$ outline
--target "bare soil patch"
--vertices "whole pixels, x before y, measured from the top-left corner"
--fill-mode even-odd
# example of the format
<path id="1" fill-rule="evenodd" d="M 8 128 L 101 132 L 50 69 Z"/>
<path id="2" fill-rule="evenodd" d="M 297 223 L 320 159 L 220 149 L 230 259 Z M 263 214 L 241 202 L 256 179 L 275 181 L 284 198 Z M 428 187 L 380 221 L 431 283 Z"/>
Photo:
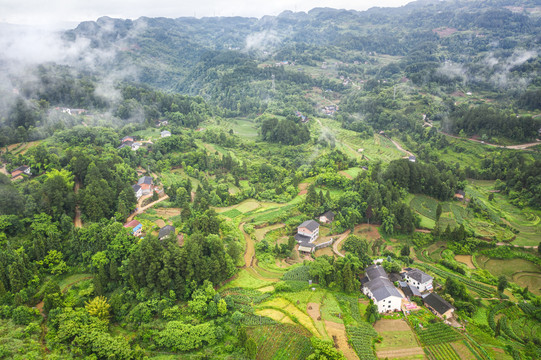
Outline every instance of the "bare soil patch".
<path id="1" fill-rule="evenodd" d="M 309 184 L 307 183 L 300 183 L 299 186 L 300 193 L 299 191 L 298 196 L 299 196 L 303 195 L 307 193 L 307 189 L 309 186 Z"/>
<path id="2" fill-rule="evenodd" d="M 339 173 L 349 179 L 353 179 L 353 176 L 352 176 L 345 171 L 340 171 Z"/>
<path id="3" fill-rule="evenodd" d="M 375 240 L 381 238 L 381 236 L 379 233 L 378 228 L 379 230 L 379 225 L 365 224 L 360 224 L 355 226 L 354 230 L 354 234 L 357 235 L 363 236 L 369 240 Z"/>
<path id="4" fill-rule="evenodd" d="M 382 320 L 378 320 L 375 324 L 374 327 L 377 332 L 388 331 L 410 331 L 410 328 L 408 324 L 403 320 L 385 319 L 380 319 Z"/>
<path id="5" fill-rule="evenodd" d="M 326 330 L 329 336 L 332 338 L 336 348 L 349 360 L 359 360 L 358 356 L 348 343 L 345 327 L 343 324 L 341 324 L 326 320 L 324 321 Z"/>
<path id="6" fill-rule="evenodd" d="M 156 208 L 155 210 L 157 215 L 159 216 L 170 217 L 180 215 L 181 209 L 182 208 Z"/>
<path id="7" fill-rule="evenodd" d="M 476 268 L 472 261 L 472 256 L 470 255 L 456 255 L 455 258 L 455 260 L 461 263 L 465 264 L 471 269 L 476 269 Z"/>
<path id="8" fill-rule="evenodd" d="M 162 220 L 162 219 L 158 219 L 154 221 L 156 225 L 157 225 L 161 228 L 165 226 L 166 225 L 165 221 Z"/>
<path id="9" fill-rule="evenodd" d="M 314 322 L 321 321 L 320 308 L 320 304 L 316 303 L 308 303 L 307 306 L 307 311 L 308 315 L 312 318 Z"/>
<path id="10" fill-rule="evenodd" d="M 416 348 L 412 348 L 393 350 L 387 350 L 377 351 L 377 354 L 376 352 L 378 358 L 397 358 L 410 356 L 415 355 L 420 355 L 424 354 L 423 349 L 420 347 L 414 347 Z"/>

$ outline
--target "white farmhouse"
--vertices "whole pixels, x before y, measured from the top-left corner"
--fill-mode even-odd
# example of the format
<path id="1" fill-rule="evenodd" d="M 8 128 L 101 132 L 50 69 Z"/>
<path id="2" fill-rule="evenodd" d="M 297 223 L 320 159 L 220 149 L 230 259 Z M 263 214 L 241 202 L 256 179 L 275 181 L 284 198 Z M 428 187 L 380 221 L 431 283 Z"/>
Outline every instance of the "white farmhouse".
<path id="1" fill-rule="evenodd" d="M 361 281 L 363 285 L 362 291 L 367 296 L 374 301 L 378 308 L 378 312 L 382 313 L 392 311 L 397 311 L 401 310 L 402 296 L 398 290 L 394 286 L 391 282 L 382 266 L 378 265 L 372 265 L 367 268 L 365 276 Z"/>
<path id="2" fill-rule="evenodd" d="M 315 249 L 315 244 L 312 243 L 318 238 L 319 232 L 319 225 L 316 221 L 312 220 L 308 220 L 300 224 L 297 229 L 297 233 L 294 237 L 299 245 L 299 251 L 306 253 L 312 253 Z"/>
<path id="3" fill-rule="evenodd" d="M 431 291 L 433 288 L 433 277 L 427 274 L 420 270 L 413 268 L 415 269 L 406 269 L 407 271 L 405 274 L 404 279 L 407 283 L 417 288 L 420 292 Z"/>

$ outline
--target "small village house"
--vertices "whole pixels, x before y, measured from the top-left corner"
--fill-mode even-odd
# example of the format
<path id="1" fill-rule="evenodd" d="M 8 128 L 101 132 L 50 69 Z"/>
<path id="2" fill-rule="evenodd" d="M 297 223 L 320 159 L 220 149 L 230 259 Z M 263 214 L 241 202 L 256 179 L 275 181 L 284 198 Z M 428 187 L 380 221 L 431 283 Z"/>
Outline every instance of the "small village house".
<path id="1" fill-rule="evenodd" d="M 31 170 L 32 169 L 28 166 L 23 165 L 13 170 L 11 173 L 12 178 L 14 178 L 20 175 L 28 175 L 28 176 L 32 175 Z"/>
<path id="2" fill-rule="evenodd" d="M 124 225 L 125 228 L 132 228 L 132 234 L 137 237 L 141 236 L 142 232 L 142 225 L 139 221 L 135 220 L 133 220 Z"/>
<path id="3" fill-rule="evenodd" d="M 361 280 L 363 293 L 375 302 L 378 308 L 378 312 L 382 313 L 392 311 L 400 311 L 403 297 L 390 280 L 382 266 L 378 265 L 370 265 L 365 272 L 365 276 Z"/>
<path id="4" fill-rule="evenodd" d="M 433 288 L 433 277 L 427 274 L 420 270 L 416 269 L 411 269 L 409 267 L 405 274 L 404 279 L 407 283 L 417 288 L 420 292 L 431 291 Z"/>
<path id="5" fill-rule="evenodd" d="M 433 292 L 423 298 L 423 302 L 425 306 L 429 309 L 436 315 L 442 318 L 447 319 L 452 318 L 455 308 L 451 304 L 437 294 Z"/>
<path id="6" fill-rule="evenodd" d="M 459 190 L 454 194 L 454 198 L 458 200 L 464 201 L 465 199 L 465 192 L 463 190 Z"/>
<path id="7" fill-rule="evenodd" d="M 145 195 L 152 193 L 154 189 L 154 186 L 152 178 L 148 176 L 144 176 L 139 179 L 137 185 L 141 186 L 142 194 Z"/>
<path id="8" fill-rule="evenodd" d="M 121 141 L 123 143 L 128 142 L 126 141 L 134 142 L 135 140 L 136 139 L 132 136 L 126 136 L 122 138 Z"/>
<path id="9" fill-rule="evenodd" d="M 159 234 L 158 236 L 159 240 L 163 240 L 163 239 L 171 234 L 175 235 L 175 227 L 174 227 L 170 225 L 167 225 L 160 229 Z"/>
<path id="10" fill-rule="evenodd" d="M 143 194 L 143 193 L 142 189 L 140 185 L 135 184 L 133 185 L 132 186 L 133 190 L 135 195 L 138 201 L 140 199 Z"/>
<path id="11" fill-rule="evenodd" d="M 319 221 L 322 223 L 330 223 L 334 221 L 335 215 L 332 211 L 327 211 L 319 217 Z"/>
<path id="12" fill-rule="evenodd" d="M 171 132 L 166 130 L 162 131 L 161 132 L 161 136 L 162 138 L 166 137 L 170 137 L 171 136 Z"/>
<path id="13" fill-rule="evenodd" d="M 307 220 L 298 226 L 297 230 L 297 234 L 294 236 L 299 245 L 299 251 L 307 253 L 312 253 L 315 249 L 315 245 L 312 243 L 318 238 L 319 232 L 319 224 L 314 220 Z"/>

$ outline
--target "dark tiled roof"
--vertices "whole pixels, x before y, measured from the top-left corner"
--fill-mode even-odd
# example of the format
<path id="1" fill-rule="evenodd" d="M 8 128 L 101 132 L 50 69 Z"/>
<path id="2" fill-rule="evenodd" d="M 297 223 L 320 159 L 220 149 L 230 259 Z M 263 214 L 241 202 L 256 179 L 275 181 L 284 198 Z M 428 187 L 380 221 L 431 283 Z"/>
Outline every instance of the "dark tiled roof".
<path id="1" fill-rule="evenodd" d="M 433 280 L 433 277 L 417 269 L 413 269 L 409 271 L 408 270 L 407 274 L 409 277 L 417 281 L 422 284 L 423 283 L 425 283 L 431 280 Z"/>
<path id="2" fill-rule="evenodd" d="M 167 225 L 160 229 L 158 238 L 160 239 L 166 236 L 167 236 L 171 233 L 173 233 L 174 235 L 175 229 L 176 228 L 170 225 Z"/>
<path id="3" fill-rule="evenodd" d="M 382 266 L 378 265 L 370 265 L 365 271 L 367 277 L 371 280 L 373 280 L 379 277 L 382 277 L 387 278 L 387 275 L 385 271 Z"/>
<path id="4" fill-rule="evenodd" d="M 407 297 L 418 296 L 419 296 L 420 298 L 421 294 L 417 288 L 405 282 L 401 281 L 399 281 L 399 283 L 401 287 L 402 290 Z"/>
<path id="5" fill-rule="evenodd" d="M 132 187 L 134 191 L 134 192 L 138 192 L 141 188 L 141 186 L 136 184 L 134 185 L 132 185 Z"/>
<path id="6" fill-rule="evenodd" d="M 138 185 L 145 184 L 151 185 L 153 182 L 152 178 L 148 176 L 142 176 L 138 181 Z"/>
<path id="7" fill-rule="evenodd" d="M 23 172 L 27 170 L 28 168 L 29 170 L 29 166 L 28 166 L 22 165 L 24 166 L 21 166 L 13 170 L 12 172 L 18 171 L 22 171 Z"/>
<path id="8" fill-rule="evenodd" d="M 299 228 L 304 227 L 308 229 L 308 230 L 312 232 L 317 229 L 319 228 L 319 224 L 314 220 L 309 220 L 305 221 L 297 227 Z"/>
<path id="9" fill-rule="evenodd" d="M 390 273 L 388 276 L 389 280 L 394 283 L 394 282 L 403 280 L 402 279 L 402 276 L 400 274 L 394 273 Z"/>
<path id="10" fill-rule="evenodd" d="M 297 242 L 302 242 L 302 243 L 306 242 L 309 243 L 311 238 L 308 236 L 300 234 L 295 234 L 294 237 Z"/>
<path id="11" fill-rule="evenodd" d="M 427 305 L 431 307 L 437 312 L 441 315 L 448 311 L 450 309 L 454 309 L 454 307 L 445 300 L 435 293 L 430 293 L 430 294 L 423 298 L 423 302 Z"/>
<path id="12" fill-rule="evenodd" d="M 333 220 L 335 216 L 335 215 L 332 211 L 328 211 L 321 215 L 324 216 L 328 219 L 331 220 Z"/>
<path id="13" fill-rule="evenodd" d="M 392 296 L 402 298 L 402 296 L 399 292 L 388 280 L 386 281 L 384 280 L 382 285 L 374 289 L 371 289 L 372 294 L 376 300 L 376 301 L 380 301 L 387 298 Z"/>

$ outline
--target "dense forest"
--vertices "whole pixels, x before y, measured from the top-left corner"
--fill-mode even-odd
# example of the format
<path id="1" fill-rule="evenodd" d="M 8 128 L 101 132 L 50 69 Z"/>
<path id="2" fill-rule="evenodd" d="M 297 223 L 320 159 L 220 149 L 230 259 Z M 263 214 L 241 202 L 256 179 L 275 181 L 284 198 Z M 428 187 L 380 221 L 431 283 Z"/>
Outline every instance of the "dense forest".
<path id="1" fill-rule="evenodd" d="M 288 11 L 259 19 L 238 17 L 113 19 L 105 16 L 60 33 L 61 45 L 76 52 L 82 42 L 88 53 L 77 53 L 75 60 L 22 65 L 0 55 L 0 68 L 5 75 L 0 94 L 0 358 L 27 359 L 384 359 L 399 351 L 388 332 L 405 331 L 404 353 L 434 359 L 475 358 L 481 360 L 536 359 L 541 357 L 541 261 L 540 254 L 541 224 L 541 6 L 532 0 L 463 1 L 422 1 L 397 8 L 374 8 L 364 11 L 317 8 L 305 13 Z M 452 316 L 438 314 L 413 294 L 403 312 L 380 312 L 375 301 L 363 292 L 368 266 L 379 263 L 397 288 L 407 268 L 418 268 L 434 279 L 434 292 L 455 311 Z M 319 239 L 308 243 L 298 239 L 300 224 L 317 224 Z M 381 330 L 386 322 L 397 324 L 393 331 Z"/>

